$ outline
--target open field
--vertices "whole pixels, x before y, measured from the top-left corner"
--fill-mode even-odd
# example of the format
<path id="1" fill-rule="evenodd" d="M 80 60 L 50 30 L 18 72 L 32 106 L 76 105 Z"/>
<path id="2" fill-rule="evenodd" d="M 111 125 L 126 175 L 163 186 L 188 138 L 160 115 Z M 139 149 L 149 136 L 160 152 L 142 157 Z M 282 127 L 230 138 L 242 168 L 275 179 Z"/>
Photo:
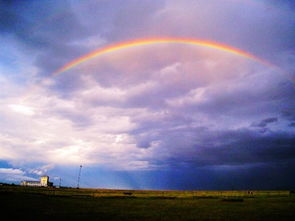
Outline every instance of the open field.
<path id="1" fill-rule="evenodd" d="M 0 186 L 0 197 L 2 216 L 7 215 L 11 217 L 33 220 L 47 220 L 57 218 L 65 220 L 79 220 L 83 219 L 100 220 L 293 220 L 295 216 L 295 196 L 288 191 L 254 191 L 250 192 L 246 191 L 141 191 L 119 190 L 78 189 L 64 188 L 34 188 L 14 186 Z"/>

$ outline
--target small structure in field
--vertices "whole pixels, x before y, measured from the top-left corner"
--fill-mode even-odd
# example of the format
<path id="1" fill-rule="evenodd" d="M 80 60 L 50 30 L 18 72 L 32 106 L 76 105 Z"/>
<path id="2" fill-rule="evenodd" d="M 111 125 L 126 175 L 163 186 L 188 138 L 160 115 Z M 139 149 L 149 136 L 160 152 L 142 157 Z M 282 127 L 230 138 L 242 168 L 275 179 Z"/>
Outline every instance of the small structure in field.
<path id="1" fill-rule="evenodd" d="M 49 176 L 42 176 L 40 179 L 40 181 L 22 181 L 20 185 L 23 186 L 41 187 L 46 187 L 53 186 L 53 183 L 51 182 L 49 182 Z"/>

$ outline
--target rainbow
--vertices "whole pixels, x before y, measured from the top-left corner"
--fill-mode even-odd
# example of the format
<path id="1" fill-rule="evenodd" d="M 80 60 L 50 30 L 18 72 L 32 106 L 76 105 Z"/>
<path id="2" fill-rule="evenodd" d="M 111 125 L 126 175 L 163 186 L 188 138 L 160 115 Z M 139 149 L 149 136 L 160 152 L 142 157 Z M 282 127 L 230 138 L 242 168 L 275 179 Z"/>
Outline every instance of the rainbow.
<path id="1" fill-rule="evenodd" d="M 105 47 L 95 50 L 66 64 L 53 73 L 58 74 L 67 71 L 72 68 L 86 61 L 107 53 L 113 52 L 119 50 L 138 46 L 158 44 L 165 44 L 169 43 L 178 44 L 184 44 L 188 45 L 201 46 L 215 49 L 242 56 L 249 59 L 254 60 L 265 65 L 269 66 L 273 68 L 274 65 L 247 52 L 237 48 L 228 45 L 215 42 L 211 41 L 195 39 L 187 38 L 153 38 L 149 39 L 140 39 L 129 41 L 118 43 Z"/>

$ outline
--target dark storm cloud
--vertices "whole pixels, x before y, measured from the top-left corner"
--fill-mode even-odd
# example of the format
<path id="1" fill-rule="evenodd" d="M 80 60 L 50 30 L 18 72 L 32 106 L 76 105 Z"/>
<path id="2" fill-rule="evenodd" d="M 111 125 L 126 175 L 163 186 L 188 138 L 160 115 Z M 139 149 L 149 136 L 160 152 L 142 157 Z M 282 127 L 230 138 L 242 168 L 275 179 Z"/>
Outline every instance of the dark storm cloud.
<path id="1" fill-rule="evenodd" d="M 50 1 L 41 2 L 33 1 L 16 1 L 12 3 L 7 3 L 2 1 L 0 5 L 1 9 L 1 31 L 16 37 L 19 40 L 23 42 L 26 46 L 35 48 L 36 49 L 43 49 L 49 47 L 58 40 L 65 40 L 70 37 L 71 38 L 80 37 L 73 31 L 75 26 L 79 29 L 82 28 L 73 14 L 69 11 L 63 11 L 61 15 L 57 14 L 60 12 L 58 5 L 50 3 Z M 52 16 L 51 12 L 57 13 Z M 66 8 L 66 3 L 62 5 Z"/>
<path id="2" fill-rule="evenodd" d="M 281 115 L 285 118 L 291 121 L 295 121 L 295 108 L 292 108 L 295 106 L 291 105 L 290 106 L 281 112 Z"/>
<path id="3" fill-rule="evenodd" d="M 257 127 L 266 127 L 268 124 L 273 123 L 278 121 L 278 118 L 274 117 L 270 118 L 268 118 L 261 121 L 257 123 L 253 123 L 252 126 Z"/>
<path id="4" fill-rule="evenodd" d="M 244 131 L 224 132 L 229 134 L 222 137 L 225 138 L 229 135 L 234 136 L 237 140 L 224 146 L 220 146 L 207 151 L 204 154 L 208 156 L 212 155 L 219 156 L 211 162 L 222 164 L 238 164 L 236 165 L 255 163 L 271 162 L 284 161 L 295 158 L 295 149 L 294 151 L 295 140 L 293 136 L 289 134 L 271 134 L 264 136 L 260 136 L 250 131 Z"/>
<path id="5" fill-rule="evenodd" d="M 237 190 L 258 189 L 293 189 L 295 184 L 292 173 L 295 167 L 295 160 L 285 162 L 281 162 L 270 164 L 256 164 L 242 167 L 236 166 L 226 167 L 203 167 L 196 170 L 189 168 L 175 171 L 175 170 L 160 173 L 159 178 L 165 177 L 166 182 L 173 185 L 175 189 L 193 189 L 191 190 L 199 189 L 201 190 L 206 189 L 210 190 L 215 189 Z M 158 186 L 166 185 L 159 179 Z"/>
<path id="6" fill-rule="evenodd" d="M 184 131 L 180 130 L 172 132 L 162 131 L 161 137 L 166 137 L 166 139 L 162 139 L 163 143 L 162 144 L 164 151 L 173 152 L 172 156 L 168 160 L 156 162 L 159 163 L 168 164 L 170 168 L 177 168 L 186 165 L 190 168 L 212 166 L 220 166 L 224 165 L 229 166 L 237 165 L 241 166 L 262 163 L 266 163 L 270 164 L 278 162 L 287 162 L 295 159 L 295 149 L 294 151 L 295 140 L 292 134 L 274 134 L 270 133 L 265 135 L 246 129 L 227 131 L 221 131 L 207 130 L 202 132 L 201 130 L 195 129 L 196 130 Z"/>
<path id="7" fill-rule="evenodd" d="M 78 54 L 83 54 L 83 47 L 67 44 L 70 42 L 84 37 L 89 35 L 91 31 L 86 29 L 81 25 L 76 16 L 71 10 L 67 2 L 58 2 L 58 3 L 50 1 L 13 1 L 11 2 L 1 1 L 0 6 L 1 13 L 0 26 L 0 32 L 5 35 L 12 37 L 20 46 L 24 52 L 28 50 L 32 57 L 37 54 L 36 65 L 41 68 L 41 71 L 47 75 L 69 59 L 73 59 Z"/>
<path id="8" fill-rule="evenodd" d="M 294 9 L 295 7 L 295 2 L 292 0 L 271 0 L 271 2 L 277 6 L 281 6 L 283 5 L 285 7 L 289 7 L 287 8 Z"/>

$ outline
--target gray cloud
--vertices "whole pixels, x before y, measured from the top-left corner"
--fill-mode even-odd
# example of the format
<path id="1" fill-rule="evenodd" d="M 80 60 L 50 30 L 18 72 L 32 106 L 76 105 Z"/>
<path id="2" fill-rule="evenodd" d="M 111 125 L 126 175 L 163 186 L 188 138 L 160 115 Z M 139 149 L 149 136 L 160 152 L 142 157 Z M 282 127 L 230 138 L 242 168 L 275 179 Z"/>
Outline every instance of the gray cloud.
<path id="1" fill-rule="evenodd" d="M 257 127 L 266 127 L 268 124 L 273 123 L 278 121 L 278 118 L 274 117 L 270 117 L 272 118 L 267 118 L 257 123 L 253 123 L 252 126 Z"/>

